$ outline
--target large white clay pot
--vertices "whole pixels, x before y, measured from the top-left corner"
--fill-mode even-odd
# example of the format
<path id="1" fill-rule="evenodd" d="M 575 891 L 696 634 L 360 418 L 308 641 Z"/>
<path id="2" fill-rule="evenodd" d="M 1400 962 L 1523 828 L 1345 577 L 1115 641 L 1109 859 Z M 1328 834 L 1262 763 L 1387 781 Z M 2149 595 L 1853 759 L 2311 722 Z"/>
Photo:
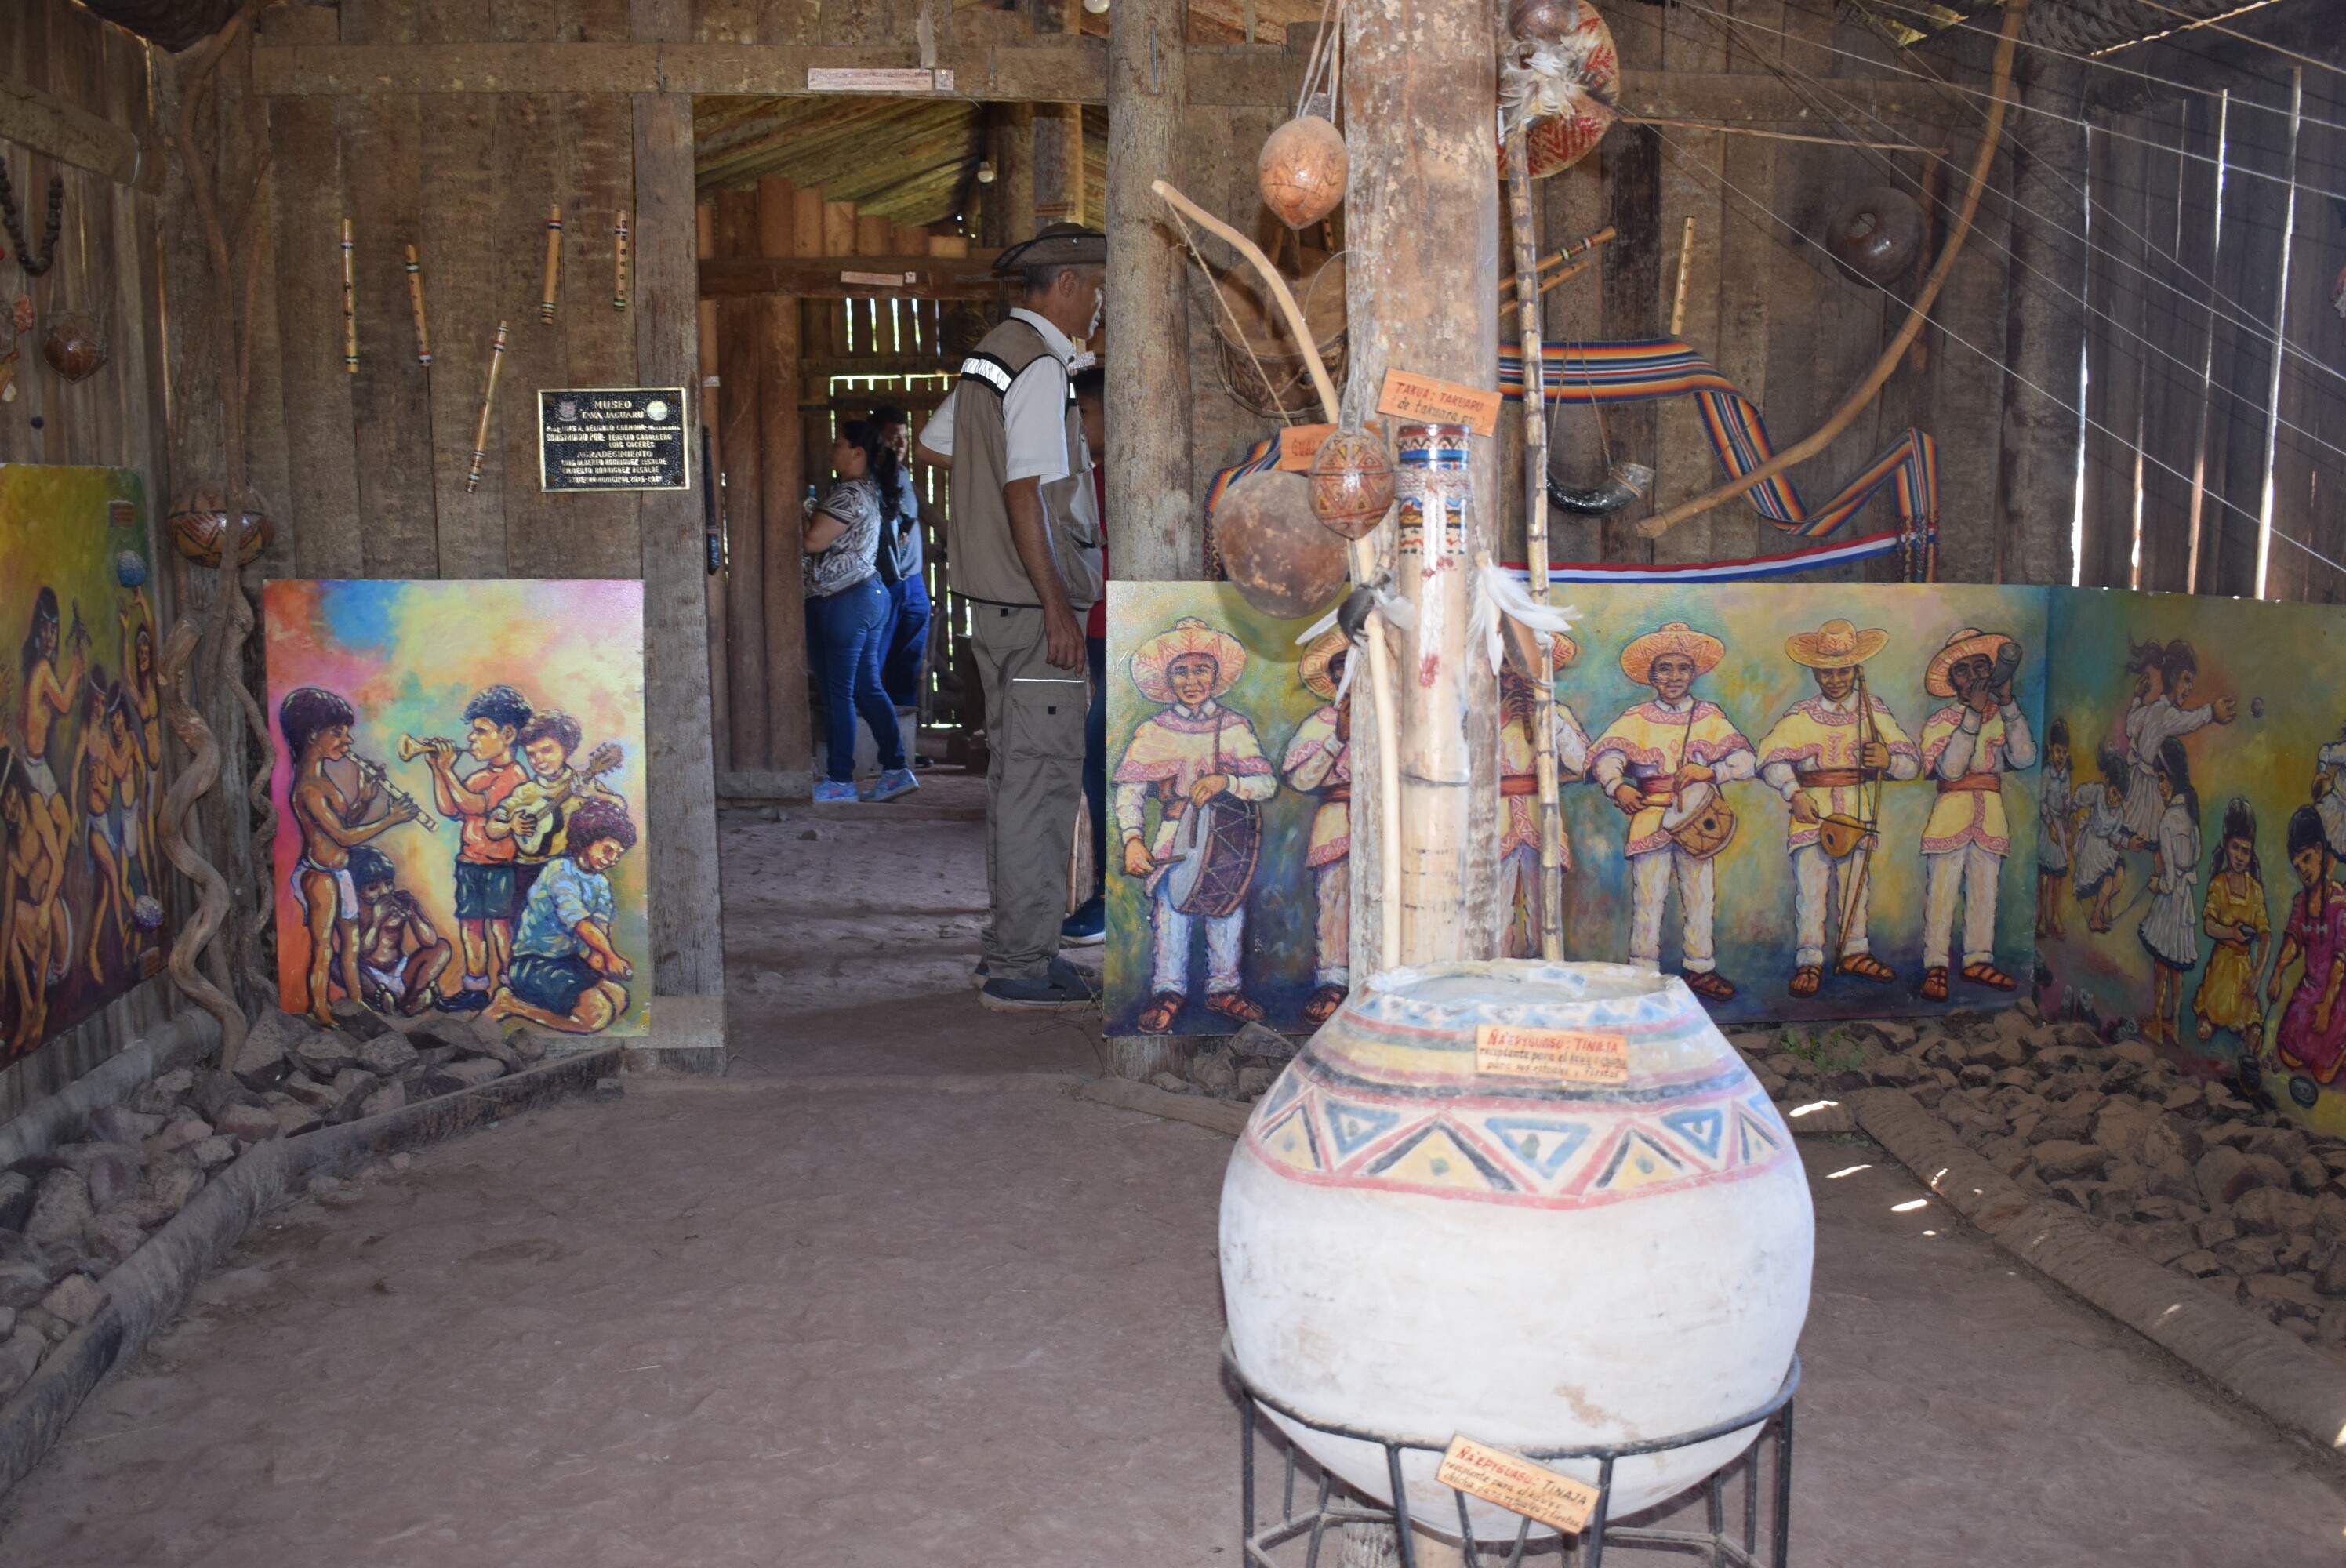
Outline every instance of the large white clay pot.
<path id="1" fill-rule="evenodd" d="M 1762 1089 L 1682 982 L 1619 965 L 1502 962 L 1393 971 L 1369 982 L 1321 1028 L 1259 1104 L 1226 1171 L 1220 1217 L 1221 1271 L 1231 1347 L 1239 1369 L 1262 1394 L 1320 1422 L 1443 1442 L 1454 1432 L 1518 1451 L 1651 1440 L 1699 1430 L 1764 1404 L 1785 1377 L 1808 1307 L 1813 1247 L 1812 1207 L 1791 1135 Z M 1488 1023 L 1622 1035 L 1628 1077 L 1614 1086 L 1476 1074 L 1476 1027 Z M 1619 1461 L 1607 1512 L 1617 1520 L 1685 1490 L 1742 1452 L 1758 1433 L 1747 1428 L 1694 1448 Z M 1356 1491 L 1389 1505 L 1391 1487 L 1380 1446 L 1313 1431 L 1267 1411 L 1317 1462 Z M 1438 1455 L 1412 1452 L 1403 1461 L 1413 1515 L 1444 1533 L 1456 1529 L 1455 1496 L 1432 1480 Z M 1519 1520 L 1474 1502 L 1474 1529 L 1513 1532 Z M 1595 1461 L 1558 1465 L 1594 1483 Z"/>

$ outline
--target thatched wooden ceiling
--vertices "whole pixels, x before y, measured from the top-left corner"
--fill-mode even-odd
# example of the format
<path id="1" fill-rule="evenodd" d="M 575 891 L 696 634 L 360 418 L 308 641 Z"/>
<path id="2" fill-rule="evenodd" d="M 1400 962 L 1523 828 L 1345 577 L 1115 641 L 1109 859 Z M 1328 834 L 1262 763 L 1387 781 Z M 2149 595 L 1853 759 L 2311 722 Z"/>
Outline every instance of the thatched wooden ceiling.
<path id="1" fill-rule="evenodd" d="M 696 161 L 701 191 L 746 186 L 766 176 L 782 176 L 803 187 L 820 187 L 827 199 L 853 201 L 861 213 L 903 224 L 934 226 L 963 215 L 985 149 L 985 106 L 966 101 L 855 97 L 703 97 L 695 101 Z M 1105 187 L 1107 144 L 1105 110 L 1094 106 L 1084 110 L 1086 209 L 1096 218 Z"/>

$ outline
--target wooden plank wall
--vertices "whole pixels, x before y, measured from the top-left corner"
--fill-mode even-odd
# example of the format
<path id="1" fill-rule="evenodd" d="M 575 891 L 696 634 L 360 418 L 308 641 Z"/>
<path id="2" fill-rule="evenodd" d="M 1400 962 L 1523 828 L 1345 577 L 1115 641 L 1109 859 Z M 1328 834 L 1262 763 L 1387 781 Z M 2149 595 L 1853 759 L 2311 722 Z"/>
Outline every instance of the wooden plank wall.
<path id="1" fill-rule="evenodd" d="M 2089 260 L 2086 462 L 2081 577 L 2086 584 L 2253 596 L 2263 556 L 2265 597 L 2334 602 L 2346 585 L 2336 566 L 2346 535 L 2336 497 L 2346 485 L 2346 342 L 2326 298 L 2337 273 L 2338 209 L 2329 193 L 2346 188 L 2346 139 L 2324 122 L 2340 120 L 2346 98 L 2329 72 L 2307 69 L 2302 126 L 2292 158 L 2287 112 L 2290 87 L 2279 66 L 2190 72 L 2171 54 L 2144 62 L 2156 73 L 2229 89 L 2229 107 L 2208 93 L 2176 94 L 2094 114 L 2090 163 L 2095 252 Z M 2264 537 L 2265 491 L 2272 486 L 2271 537 Z M 2292 221 L 2289 180 L 2299 186 Z M 2287 300 L 2281 293 L 2286 234 Z"/>
<path id="2" fill-rule="evenodd" d="M 153 127 L 147 46 L 64 0 L 23 0 L 0 9 L 0 81 L 33 91 L 35 104 L 102 122 L 140 145 L 130 162 L 103 172 L 58 157 L 67 137 L 44 135 L 37 145 L 0 136 L 0 148 L 31 239 L 41 240 L 50 178 L 65 177 L 63 229 L 55 268 L 38 279 L 26 280 L 13 256 L 0 265 L 0 320 L 19 293 L 32 300 L 37 316 L 34 334 L 14 344 L 0 324 L 0 352 L 17 348 L 15 400 L 0 403 L 0 462 L 117 466 L 139 470 L 158 520 L 170 487 L 164 415 L 157 163 L 162 155 Z M 92 1069 L 177 1010 L 177 993 L 158 977 L 0 1072 L 0 1120 L 10 1116 Z M 109 361 L 94 377 L 69 386 L 41 360 L 39 334 L 52 312 L 93 308 L 107 315 Z M 155 585 L 161 615 L 173 614 L 171 573 L 164 572 Z"/>

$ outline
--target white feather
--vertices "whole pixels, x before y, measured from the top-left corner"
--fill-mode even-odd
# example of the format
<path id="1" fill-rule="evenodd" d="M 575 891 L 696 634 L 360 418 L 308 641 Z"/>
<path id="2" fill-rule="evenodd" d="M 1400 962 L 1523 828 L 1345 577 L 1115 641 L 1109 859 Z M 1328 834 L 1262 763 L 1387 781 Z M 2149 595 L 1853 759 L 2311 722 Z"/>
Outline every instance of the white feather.
<path id="1" fill-rule="evenodd" d="M 1537 603 L 1530 596 L 1527 587 L 1494 563 L 1485 562 L 1479 569 L 1468 632 L 1469 646 L 1479 642 L 1485 647 L 1494 674 L 1497 673 L 1504 657 L 1501 617 L 1512 618 L 1537 634 L 1567 633 L 1579 613 L 1576 606 L 1557 606 Z"/>

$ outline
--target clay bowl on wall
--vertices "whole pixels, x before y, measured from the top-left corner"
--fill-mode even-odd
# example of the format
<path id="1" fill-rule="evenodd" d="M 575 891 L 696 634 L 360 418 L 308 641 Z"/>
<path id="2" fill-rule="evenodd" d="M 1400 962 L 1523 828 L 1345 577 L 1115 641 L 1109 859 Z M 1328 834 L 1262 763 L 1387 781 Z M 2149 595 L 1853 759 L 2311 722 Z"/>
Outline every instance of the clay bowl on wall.
<path id="1" fill-rule="evenodd" d="M 219 567 L 230 521 L 225 508 L 219 505 L 217 493 L 200 496 L 187 508 L 174 512 L 167 524 L 172 542 L 182 556 L 199 566 Z M 239 565 L 250 565 L 269 547 L 274 537 L 274 523 L 265 512 L 248 511 L 244 515 L 239 555 Z"/>

